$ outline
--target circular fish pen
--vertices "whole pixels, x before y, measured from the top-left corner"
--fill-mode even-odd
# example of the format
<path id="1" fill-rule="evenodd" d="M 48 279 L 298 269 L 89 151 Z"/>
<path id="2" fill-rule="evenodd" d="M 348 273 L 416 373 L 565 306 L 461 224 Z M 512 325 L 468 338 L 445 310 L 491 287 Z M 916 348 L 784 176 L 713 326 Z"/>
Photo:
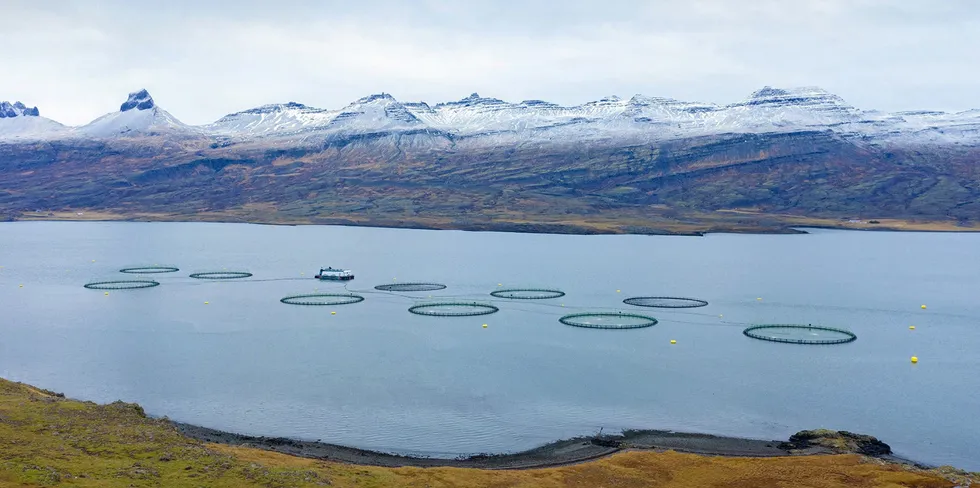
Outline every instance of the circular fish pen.
<path id="1" fill-rule="evenodd" d="M 218 272 L 203 272 L 190 274 L 189 277 L 197 279 L 222 280 L 247 278 L 253 276 L 252 273 L 236 271 L 222 271 Z"/>
<path id="2" fill-rule="evenodd" d="M 99 290 L 115 290 L 138 289 L 155 287 L 160 285 L 159 282 L 152 280 L 116 280 L 114 281 L 107 281 L 93 282 L 85 284 L 84 287 L 88 289 Z"/>
<path id="3" fill-rule="evenodd" d="M 474 302 L 434 302 L 415 305 L 407 309 L 414 314 L 428 316 L 458 317 L 467 316 L 475 316 L 492 314 L 498 312 L 499 308 L 491 304 Z"/>
<path id="4" fill-rule="evenodd" d="M 562 324 L 576 327 L 602 329 L 633 329 L 650 327 L 657 324 L 658 320 L 652 317 L 637 314 L 617 312 L 592 312 L 588 313 L 579 313 L 562 316 L 559 320 Z"/>
<path id="5" fill-rule="evenodd" d="M 708 302 L 704 300 L 680 297 L 632 297 L 623 300 L 623 303 L 634 306 L 656 308 L 695 308 L 707 306 Z"/>
<path id="6" fill-rule="evenodd" d="M 129 267 L 120 269 L 118 272 L 132 274 L 157 274 L 178 272 L 180 268 L 165 266 L 146 266 L 144 267 Z"/>
<path id="7" fill-rule="evenodd" d="M 496 290 L 490 293 L 493 297 L 508 299 L 533 300 L 538 299 L 551 299 L 563 297 L 566 294 L 560 290 L 546 289 L 524 288 L 508 289 Z"/>
<path id="8" fill-rule="evenodd" d="M 314 306 L 341 305 L 357 303 L 364 301 L 364 297 L 353 294 L 306 294 L 302 295 L 294 295 L 285 297 L 279 300 L 285 304 L 295 305 Z"/>
<path id="9" fill-rule="evenodd" d="M 374 287 L 376 290 L 394 292 L 420 292 L 441 290 L 446 288 L 447 285 L 435 283 L 394 283 L 390 284 L 379 285 Z"/>
<path id="10" fill-rule="evenodd" d="M 840 344 L 852 342 L 858 338 L 855 334 L 847 330 L 829 327 L 792 324 L 768 324 L 754 326 L 744 329 L 743 334 L 748 337 L 755 339 L 773 342 L 815 345 Z"/>

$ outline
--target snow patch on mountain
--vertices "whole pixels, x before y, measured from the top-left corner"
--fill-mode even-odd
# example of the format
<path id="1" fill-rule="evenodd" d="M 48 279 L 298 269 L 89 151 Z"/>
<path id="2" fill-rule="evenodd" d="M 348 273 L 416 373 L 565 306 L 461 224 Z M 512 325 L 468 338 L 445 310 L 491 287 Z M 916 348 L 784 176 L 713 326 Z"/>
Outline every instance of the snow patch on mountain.
<path id="1" fill-rule="evenodd" d="M 823 130 L 835 132 L 843 137 L 867 138 L 877 134 L 896 142 L 904 137 L 917 143 L 962 138 L 980 139 L 976 134 L 976 116 L 968 114 L 961 116 L 942 113 L 885 114 L 857 109 L 835 95 L 816 87 L 787 89 L 764 87 L 741 101 L 726 105 L 683 101 L 667 98 L 636 95 L 628 99 L 611 96 L 580 105 L 567 107 L 539 100 L 512 103 L 474 93 L 460 100 L 432 105 L 424 102 L 400 103 L 388 94 L 371 95 L 354 102 L 338 112 L 315 109 L 295 104 L 289 123 L 269 124 L 266 131 L 250 126 L 244 129 L 247 133 L 268 136 L 288 136 L 301 133 L 322 141 L 336 135 L 367 134 L 424 130 L 468 140 L 467 144 L 500 145 L 522 145 L 597 141 L 650 142 L 705 135 Z M 304 112 L 315 115 L 297 117 Z"/>
<path id="2" fill-rule="evenodd" d="M 807 87 L 792 89 L 778 89 L 767 86 L 751 94 L 746 100 L 729 105 L 709 117 L 709 127 L 719 130 L 746 131 L 777 131 L 787 128 L 808 129 L 857 122 L 862 119 L 862 112 L 849 105 L 841 98 L 817 87 Z"/>
<path id="3" fill-rule="evenodd" d="M 67 133 L 68 128 L 57 122 L 41 116 L 37 107 L 28 107 L 20 101 L 11 103 L 7 101 L 0 101 L 0 140 L 41 140 L 56 137 L 63 136 Z"/>
<path id="4" fill-rule="evenodd" d="M 41 140 L 54 139 L 65 137 L 70 133 L 70 129 L 63 125 L 53 120 L 39 116 L 20 116 L 16 117 L 10 117 L 0 118 L 0 140 Z"/>
<path id="5" fill-rule="evenodd" d="M 348 105 L 330 122 L 328 129 L 343 132 L 363 132 L 368 133 L 382 131 L 417 129 L 425 125 L 419 118 L 389 94 L 381 93 L 362 98 Z"/>
<path id="6" fill-rule="evenodd" d="M 120 111 L 107 114 L 93 121 L 86 125 L 73 130 L 73 135 L 77 137 L 106 138 L 143 136 L 148 135 L 162 135 L 183 136 L 204 135 L 203 130 L 184 124 L 166 111 L 156 105 L 146 89 L 130 93 L 127 100 L 120 107 Z"/>
<path id="7" fill-rule="evenodd" d="M 79 128 L 69 128 L 39 116 L 37 109 L 17 103 L 0 102 L 0 139 L 71 137 L 106 138 L 152 135 L 209 137 L 219 141 L 269 143 L 279 146 L 299 143 L 317 145 L 369 135 L 360 145 L 372 140 L 387 144 L 421 143 L 415 134 L 430 138 L 435 146 L 454 140 L 460 147 L 534 145 L 604 142 L 617 144 L 652 143 L 673 139 L 711 135 L 808 131 L 826 131 L 864 143 L 980 144 L 980 109 L 953 114 L 930 111 L 889 113 L 857 109 L 835 95 L 816 87 L 785 89 L 766 86 L 733 104 L 719 105 L 637 95 L 628 99 L 612 96 L 575 106 L 564 106 L 536 99 L 513 103 L 475 93 L 459 100 L 431 105 L 425 102 L 401 103 L 386 92 L 364 97 L 338 110 L 325 110 L 294 102 L 266 105 L 230 114 L 210 124 L 196 127 L 185 125 L 157 105 L 146 89 L 131 93 L 118 110 Z"/>
<path id="8" fill-rule="evenodd" d="M 335 110 L 327 110 L 314 108 L 295 102 L 290 102 L 283 104 L 270 104 L 227 115 L 213 123 L 202 127 L 205 131 L 222 136 L 243 138 L 260 137 L 275 135 L 297 134 L 326 128 L 329 124 L 341 111 Z"/>

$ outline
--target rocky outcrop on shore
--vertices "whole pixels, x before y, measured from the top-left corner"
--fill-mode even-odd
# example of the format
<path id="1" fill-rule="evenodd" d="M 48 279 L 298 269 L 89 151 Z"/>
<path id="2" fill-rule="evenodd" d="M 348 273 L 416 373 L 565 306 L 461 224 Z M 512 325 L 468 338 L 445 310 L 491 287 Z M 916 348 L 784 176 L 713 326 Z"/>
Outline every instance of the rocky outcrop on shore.
<path id="1" fill-rule="evenodd" d="M 791 452 L 819 447 L 825 448 L 835 453 L 855 453 L 870 456 L 880 456 L 891 455 L 892 451 L 889 445 L 872 436 L 852 433 L 847 431 L 836 431 L 823 429 L 801 431 L 791 436 L 788 442 L 782 443 L 779 447 Z"/>

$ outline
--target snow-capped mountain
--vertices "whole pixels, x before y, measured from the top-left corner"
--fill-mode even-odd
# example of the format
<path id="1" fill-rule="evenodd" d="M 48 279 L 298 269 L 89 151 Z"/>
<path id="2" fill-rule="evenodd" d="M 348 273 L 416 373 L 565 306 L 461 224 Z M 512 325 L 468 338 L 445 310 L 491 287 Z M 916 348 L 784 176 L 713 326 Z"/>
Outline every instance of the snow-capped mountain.
<path id="1" fill-rule="evenodd" d="M 330 123 L 330 129 L 342 132 L 368 132 L 410 130 L 422 128 L 425 124 L 402 104 L 388 94 L 383 93 L 368 96 L 360 99 L 350 104 L 341 111 Z"/>
<path id="2" fill-rule="evenodd" d="M 235 142 L 274 141 L 277 146 L 293 142 L 319 145 L 337 137 L 346 140 L 357 134 L 384 134 L 421 133 L 465 140 L 467 145 L 560 144 L 601 140 L 611 143 L 655 142 L 709 135 L 752 133 L 783 133 L 801 131 L 829 131 L 842 137 L 874 143 L 980 144 L 980 110 L 957 113 L 929 112 L 888 113 L 854 108 L 839 97 L 816 87 L 785 89 L 764 87 L 741 101 L 725 105 L 680 101 L 675 99 L 637 95 L 627 99 L 612 96 L 575 106 L 562 106 L 537 99 L 513 103 L 475 93 L 460 100 L 432 105 L 424 102 L 402 103 L 387 93 L 366 96 L 339 110 L 319 109 L 294 102 L 267 105 L 226 115 L 212 124 L 189 127 L 158 106 L 146 90 L 132 92 L 117 112 L 109 113 L 82 127 L 70 128 L 37 116 L 37 109 L 5 102 L 0 108 L 0 139 L 110 138 L 152 135 L 183 137 L 195 136 Z"/>
<path id="3" fill-rule="evenodd" d="M 150 135 L 192 135 L 200 133 L 200 130 L 182 123 L 162 108 L 157 107 L 147 90 L 143 89 L 129 94 L 128 98 L 120 107 L 119 111 L 110 113 L 98 118 L 86 125 L 75 129 L 72 134 L 77 137 L 105 138 L 120 137 L 134 137 Z"/>
<path id="4" fill-rule="evenodd" d="M 211 124 L 201 127 L 207 132 L 221 136 L 247 140 L 255 138 L 280 137 L 295 139 L 323 138 L 333 134 L 346 134 L 406 131 L 424 126 L 423 122 L 390 95 L 383 93 L 362 98 L 339 110 L 328 110 L 313 108 L 295 102 L 267 105 L 228 115 Z"/>
<path id="5" fill-rule="evenodd" d="M 807 87 L 791 90 L 764 87 L 750 95 L 746 100 L 728 105 L 722 109 L 704 113 L 707 128 L 717 130 L 762 132 L 787 128 L 794 129 L 803 128 L 807 129 L 832 127 L 837 125 L 858 122 L 863 116 L 862 112 L 849 105 L 842 98 L 815 87 Z"/>
<path id="6" fill-rule="evenodd" d="M 67 133 L 67 128 L 61 124 L 50 119 L 41 116 L 37 107 L 29 108 L 19 101 L 12 103 L 5 101 L 0 101 L 0 138 L 19 139 L 29 140 L 34 139 L 40 139 L 51 136 Z"/>
<path id="7" fill-rule="evenodd" d="M 296 134 L 327 127 L 341 111 L 312 108 L 296 102 L 290 102 L 283 104 L 271 104 L 227 115 L 215 122 L 202 127 L 207 132 L 221 136 L 247 138 L 277 134 L 281 135 Z"/>
<path id="8" fill-rule="evenodd" d="M 0 103 L 0 220 L 21 217 L 26 209 L 105 209 L 120 215 L 166 215 L 192 219 L 207 211 L 212 218 L 381 225 L 412 225 L 479 230 L 585 231 L 662 232 L 694 224 L 713 230 L 785 230 L 801 216 L 841 221 L 867 216 L 870 224 L 891 219 L 980 228 L 980 191 L 975 182 L 980 149 L 980 110 L 952 113 L 925 111 L 891 113 L 860 109 L 819 88 L 782 89 L 765 87 L 732 104 L 711 104 L 640 95 L 624 98 L 612 96 L 570 107 L 535 99 L 515 103 L 475 94 L 447 103 L 404 103 L 385 93 L 367 96 L 333 111 L 293 102 L 263 106 L 230 114 L 203 126 L 187 126 L 160 108 L 146 90 L 131 93 L 117 110 L 81 127 L 64 127 L 20 103 Z"/>

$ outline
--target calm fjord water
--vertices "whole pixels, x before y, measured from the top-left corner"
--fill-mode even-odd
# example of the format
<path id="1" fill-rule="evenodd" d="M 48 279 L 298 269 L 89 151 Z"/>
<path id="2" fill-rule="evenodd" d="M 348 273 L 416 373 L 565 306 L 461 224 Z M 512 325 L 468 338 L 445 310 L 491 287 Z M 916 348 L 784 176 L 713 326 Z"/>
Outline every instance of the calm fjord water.
<path id="1" fill-rule="evenodd" d="M 522 450 L 559 438 L 625 428 L 651 428 L 782 439 L 801 429 L 826 427 L 872 434 L 891 444 L 897 453 L 919 461 L 980 468 L 980 234 L 813 231 L 808 235 L 710 235 L 706 237 L 569 236 L 306 226 L 299 227 L 192 223 L 22 223 L 0 223 L 0 375 L 89 400 L 139 402 L 151 414 L 239 433 L 296 437 L 375 449 L 438 455 Z M 543 303 L 493 299 L 502 311 L 485 317 L 439 318 L 408 314 L 413 298 L 373 292 L 373 286 L 394 280 L 444 282 L 449 288 L 430 295 L 488 299 L 497 285 L 558 287 L 568 296 Z M 750 323 L 811 323 L 847 328 L 858 334 L 857 342 L 836 346 L 804 346 L 763 342 L 744 337 L 740 331 Z M 280 305 L 279 297 L 302 292 L 343 290 L 343 285 L 314 282 L 312 276 L 322 264 L 352 268 L 358 276 L 349 289 L 371 291 L 362 303 L 331 308 Z M 558 324 L 560 315 L 581 310 L 629 309 L 656 316 L 662 323 L 652 328 L 623 331 L 579 329 Z M 179 265 L 180 273 L 156 276 L 161 287 L 104 293 L 82 288 L 89 280 L 126 278 L 118 267 L 157 264 Z M 707 307 L 682 311 L 631 308 L 620 300 L 638 295 L 692 296 L 710 301 Z M 189 272 L 226 269 L 251 271 L 256 276 L 244 281 L 205 282 L 188 278 Z"/>

